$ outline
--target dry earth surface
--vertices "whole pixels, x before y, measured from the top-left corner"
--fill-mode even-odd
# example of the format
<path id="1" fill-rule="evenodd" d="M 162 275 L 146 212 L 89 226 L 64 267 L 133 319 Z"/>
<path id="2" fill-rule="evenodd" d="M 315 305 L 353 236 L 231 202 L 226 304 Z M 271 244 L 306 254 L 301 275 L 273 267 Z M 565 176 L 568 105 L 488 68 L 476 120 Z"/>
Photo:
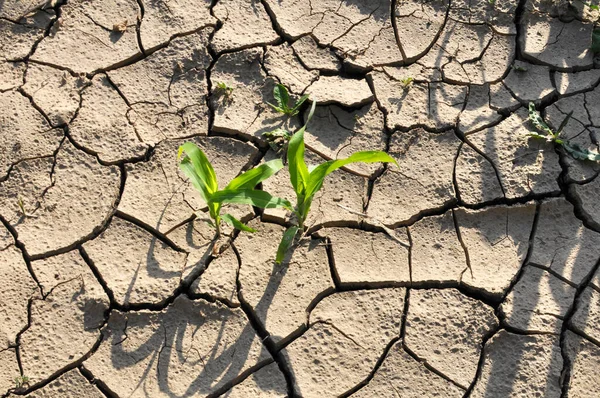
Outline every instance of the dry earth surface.
<path id="1" fill-rule="evenodd" d="M 382 397 L 599 397 L 600 389 L 600 166 L 574 160 L 553 144 L 528 139 L 527 104 L 533 100 L 551 125 L 557 127 L 567 113 L 574 112 L 563 133 L 574 142 L 597 151 L 600 129 L 600 61 L 590 50 L 592 29 L 599 14 L 585 2 L 555 0 L 0 0 L 0 397 L 260 397 Z M 266 105 L 277 82 L 286 85 L 294 96 L 309 94 L 319 102 L 306 136 L 310 164 L 368 149 L 388 151 L 401 167 L 357 164 L 332 174 L 315 200 L 307 238 L 278 266 L 273 259 L 286 224 L 285 212 L 234 207 L 231 212 L 259 230 L 254 234 L 228 232 L 215 246 L 212 229 L 192 212 L 205 206 L 178 169 L 175 151 L 187 139 L 203 147 L 223 185 L 242 171 L 278 156 L 261 134 L 282 126 L 292 131 L 304 123 L 307 109 L 288 119 Z M 292 198 L 285 169 L 261 186 L 275 195 Z M 233 91 L 218 89 L 225 82 Z"/>

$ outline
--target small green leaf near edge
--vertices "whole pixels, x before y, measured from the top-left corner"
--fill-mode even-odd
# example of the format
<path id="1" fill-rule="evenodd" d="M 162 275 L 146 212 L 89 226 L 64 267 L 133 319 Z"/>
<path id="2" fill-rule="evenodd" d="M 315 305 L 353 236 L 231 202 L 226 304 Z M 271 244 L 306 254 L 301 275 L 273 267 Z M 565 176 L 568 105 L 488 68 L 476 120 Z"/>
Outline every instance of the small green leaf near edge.
<path id="1" fill-rule="evenodd" d="M 285 254 L 293 242 L 294 238 L 296 235 L 299 229 L 297 226 L 292 226 L 285 231 L 282 238 L 277 250 L 275 262 L 279 264 L 283 261 Z"/>

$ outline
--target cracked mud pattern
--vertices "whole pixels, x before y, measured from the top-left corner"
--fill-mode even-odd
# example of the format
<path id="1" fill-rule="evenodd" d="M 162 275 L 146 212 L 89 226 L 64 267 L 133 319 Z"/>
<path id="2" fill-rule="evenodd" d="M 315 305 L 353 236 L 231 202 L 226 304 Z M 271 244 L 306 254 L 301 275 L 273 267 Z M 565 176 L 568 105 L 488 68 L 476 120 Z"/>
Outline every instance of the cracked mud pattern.
<path id="1" fill-rule="evenodd" d="M 590 49 L 597 1 L 501 0 L 0 0 L 0 397 L 96 398 L 273 397 L 382 397 L 599 397 L 600 389 L 600 165 L 573 159 L 551 143 L 529 140 L 528 104 L 533 101 L 554 129 L 572 112 L 562 134 L 582 147 L 598 150 L 600 129 L 600 60 Z M 215 167 L 221 187 L 243 171 L 279 156 L 261 134 L 281 127 L 294 132 L 307 118 L 306 104 L 297 116 L 283 117 L 268 106 L 274 85 L 282 82 L 295 97 L 308 93 L 318 104 L 305 136 L 307 161 L 312 164 L 366 150 L 384 150 L 398 160 L 400 168 L 358 163 L 332 173 L 314 200 L 307 237 L 278 266 L 273 259 L 287 221 L 284 211 L 233 206 L 226 210 L 258 230 L 254 235 L 225 229 L 225 236 L 215 243 L 211 227 L 193 214 L 206 205 L 177 168 L 176 149 L 187 140 L 201 146 Z M 260 187 L 278 196 L 294 198 L 284 169 Z M 218 89 L 223 82 L 234 91 Z"/>

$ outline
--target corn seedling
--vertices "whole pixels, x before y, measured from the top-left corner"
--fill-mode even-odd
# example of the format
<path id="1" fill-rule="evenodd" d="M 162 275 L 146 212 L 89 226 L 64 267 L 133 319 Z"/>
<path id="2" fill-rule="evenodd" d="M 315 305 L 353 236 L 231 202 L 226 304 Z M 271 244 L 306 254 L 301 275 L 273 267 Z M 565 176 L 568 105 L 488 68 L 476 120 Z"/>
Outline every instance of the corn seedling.
<path id="1" fill-rule="evenodd" d="M 229 203 L 246 204 L 261 208 L 283 207 L 291 210 L 292 206 L 288 201 L 274 197 L 264 191 L 254 189 L 257 184 L 263 181 L 284 167 L 280 159 L 272 160 L 245 172 L 234 179 L 223 190 L 219 190 L 216 174 L 209 160 L 200 148 L 193 143 L 187 142 L 179 147 L 178 156 L 180 163 L 180 168 L 189 179 L 202 198 L 208 205 L 209 215 L 213 222 L 216 229 L 217 236 L 220 235 L 220 223 L 223 221 L 242 231 L 253 232 L 256 231 L 229 214 L 221 214 L 222 203 Z M 181 157 L 185 151 L 185 157 Z"/>
<path id="2" fill-rule="evenodd" d="M 553 142 L 563 147 L 573 158 L 581 160 L 600 161 L 600 154 L 582 147 L 575 143 L 571 143 L 561 137 L 562 131 L 571 117 L 573 112 L 570 112 L 564 119 L 556 132 L 551 129 L 536 110 L 534 102 L 530 102 L 529 107 L 529 119 L 537 130 L 544 134 L 537 133 L 535 132 L 526 134 L 530 137 L 538 139 L 543 139 L 549 142 Z"/>
<path id="3" fill-rule="evenodd" d="M 332 172 L 348 164 L 359 162 L 368 163 L 381 162 L 398 164 L 393 158 L 383 151 L 366 151 L 356 152 L 347 158 L 327 161 L 315 167 L 310 172 L 304 160 L 305 151 L 304 134 L 308 123 L 312 117 L 315 109 L 316 101 L 313 102 L 305 125 L 296 132 L 291 138 L 288 145 L 287 158 L 291 184 L 296 194 L 296 205 L 294 209 L 296 224 L 286 230 L 277 251 L 276 262 L 280 263 L 288 249 L 295 239 L 299 232 L 304 232 L 304 225 L 309 213 L 313 199 L 322 187 L 325 179 Z"/>
<path id="4" fill-rule="evenodd" d="M 21 196 L 19 195 L 17 200 L 17 204 L 23 217 L 27 217 L 27 214 L 25 209 L 24 202 Z"/>
<path id="5" fill-rule="evenodd" d="M 30 378 L 27 376 L 26 376 L 22 375 L 24 376 L 19 376 L 15 377 L 14 381 L 15 383 L 15 388 L 17 389 L 21 389 L 29 386 Z"/>
<path id="6" fill-rule="evenodd" d="M 409 90 L 414 80 L 414 78 L 412 77 L 407 77 L 400 80 L 404 90 Z"/>
<path id="7" fill-rule="evenodd" d="M 278 112 L 290 116 L 294 116 L 298 114 L 301 106 L 308 99 L 309 95 L 304 95 L 297 100 L 292 107 L 289 106 L 290 100 L 289 94 L 287 89 L 284 85 L 280 84 L 276 84 L 273 90 L 273 93 L 276 104 L 266 103 Z"/>

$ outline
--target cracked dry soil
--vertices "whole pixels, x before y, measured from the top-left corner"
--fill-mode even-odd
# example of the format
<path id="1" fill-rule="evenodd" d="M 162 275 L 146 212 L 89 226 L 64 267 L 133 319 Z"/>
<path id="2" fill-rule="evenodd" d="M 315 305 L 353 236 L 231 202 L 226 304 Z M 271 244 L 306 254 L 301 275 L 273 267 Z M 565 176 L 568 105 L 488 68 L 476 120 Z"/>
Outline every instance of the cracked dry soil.
<path id="1" fill-rule="evenodd" d="M 563 133 L 574 143 L 597 150 L 600 127 L 600 62 L 589 49 L 597 12 L 581 1 L 523 0 L 153 0 L 0 0 L 0 396 L 61 398 L 190 397 L 382 397 L 599 397 L 600 389 L 600 166 L 572 159 L 550 143 L 528 140 L 527 102 L 533 101 L 555 128 L 569 112 L 574 112 Z M 271 209 L 259 213 L 246 206 L 228 209 L 259 232 L 252 234 L 229 232 L 221 256 L 213 257 L 212 229 L 191 213 L 205 205 L 177 169 L 176 148 L 189 139 L 205 150 L 223 184 L 245 170 L 277 156 L 261 135 L 280 126 L 292 131 L 304 124 L 305 113 L 286 119 L 267 106 L 275 83 L 283 83 L 294 95 L 311 94 L 319 103 L 306 135 L 308 161 L 314 163 L 366 149 L 385 150 L 398 160 L 399 168 L 359 164 L 332 173 L 316 198 L 308 222 L 310 236 L 279 266 L 273 259 L 285 225 L 285 213 Z M 276 196 L 293 197 L 284 169 L 262 186 Z M 216 87 L 221 81 L 234 89 L 228 96 Z"/>

